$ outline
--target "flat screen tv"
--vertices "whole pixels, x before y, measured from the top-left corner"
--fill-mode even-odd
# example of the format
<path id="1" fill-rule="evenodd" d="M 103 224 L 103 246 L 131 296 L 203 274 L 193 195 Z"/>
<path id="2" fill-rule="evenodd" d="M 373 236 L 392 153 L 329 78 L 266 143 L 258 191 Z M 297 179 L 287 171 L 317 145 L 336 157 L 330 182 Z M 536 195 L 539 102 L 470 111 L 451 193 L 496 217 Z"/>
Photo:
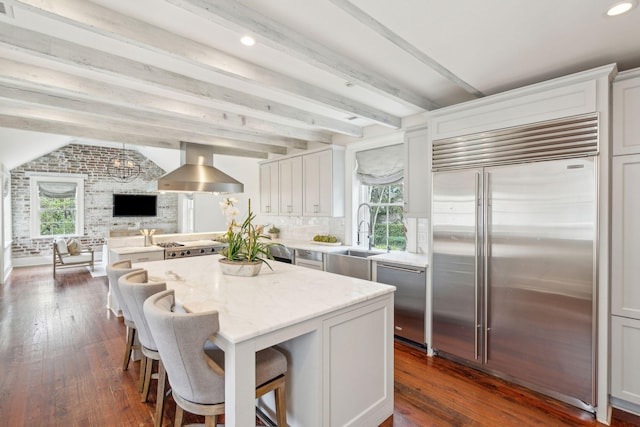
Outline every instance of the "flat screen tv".
<path id="1" fill-rule="evenodd" d="M 130 217 L 137 216 L 152 217 L 157 216 L 157 195 L 122 194 L 113 194 L 113 217 Z"/>

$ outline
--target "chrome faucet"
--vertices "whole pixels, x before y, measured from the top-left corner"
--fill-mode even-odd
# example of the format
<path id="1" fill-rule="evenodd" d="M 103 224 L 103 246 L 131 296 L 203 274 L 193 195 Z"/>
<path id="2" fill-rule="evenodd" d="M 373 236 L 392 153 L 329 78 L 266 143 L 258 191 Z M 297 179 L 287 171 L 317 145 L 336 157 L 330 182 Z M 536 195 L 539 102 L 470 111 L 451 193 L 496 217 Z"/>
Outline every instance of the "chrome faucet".
<path id="1" fill-rule="evenodd" d="M 372 228 L 371 217 L 372 211 L 371 206 L 367 203 L 361 203 L 358 208 L 356 218 L 360 218 L 360 214 L 361 208 L 365 207 L 369 214 L 369 221 L 363 219 L 359 221 L 357 231 L 357 244 L 359 247 L 360 243 L 361 226 L 363 222 L 368 225 L 366 230 L 368 242 L 368 249 L 371 250 L 372 246 Z"/>

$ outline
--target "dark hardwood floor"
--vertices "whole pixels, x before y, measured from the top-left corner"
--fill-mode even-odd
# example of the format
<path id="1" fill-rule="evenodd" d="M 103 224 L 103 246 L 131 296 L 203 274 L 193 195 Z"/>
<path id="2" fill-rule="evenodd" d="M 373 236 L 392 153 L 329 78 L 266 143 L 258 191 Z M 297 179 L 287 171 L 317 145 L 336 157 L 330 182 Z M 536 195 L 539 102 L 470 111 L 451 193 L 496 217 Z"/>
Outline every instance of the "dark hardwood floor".
<path id="1" fill-rule="evenodd" d="M 7 283 L 0 287 L 0 426 L 152 426 L 155 402 L 142 403 L 137 388 L 139 363 L 134 363 L 126 373 L 121 370 L 121 360 L 124 350 L 124 324 L 105 308 L 107 285 L 107 278 L 93 278 L 82 268 L 62 271 L 54 282 L 51 267 L 16 268 Z M 433 426 L 600 426 L 590 414 L 528 390 L 444 359 L 427 357 L 425 353 L 401 343 L 395 343 L 395 414 L 383 423 L 382 427 Z M 640 418 L 615 409 L 612 426 L 640 426 Z M 165 409 L 163 425 L 172 426 L 175 405 L 170 400 Z M 199 418 L 192 416 L 185 422 L 198 422 Z"/>

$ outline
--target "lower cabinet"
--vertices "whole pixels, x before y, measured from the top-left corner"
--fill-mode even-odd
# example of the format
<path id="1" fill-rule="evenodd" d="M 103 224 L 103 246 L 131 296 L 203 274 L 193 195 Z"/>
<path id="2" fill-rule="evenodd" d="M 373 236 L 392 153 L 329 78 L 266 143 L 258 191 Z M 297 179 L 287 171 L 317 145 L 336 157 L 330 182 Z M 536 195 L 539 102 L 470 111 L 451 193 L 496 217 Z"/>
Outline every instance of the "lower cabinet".
<path id="1" fill-rule="evenodd" d="M 640 320 L 612 315 L 611 320 L 611 397 L 622 400 L 636 405 L 640 405 Z"/>

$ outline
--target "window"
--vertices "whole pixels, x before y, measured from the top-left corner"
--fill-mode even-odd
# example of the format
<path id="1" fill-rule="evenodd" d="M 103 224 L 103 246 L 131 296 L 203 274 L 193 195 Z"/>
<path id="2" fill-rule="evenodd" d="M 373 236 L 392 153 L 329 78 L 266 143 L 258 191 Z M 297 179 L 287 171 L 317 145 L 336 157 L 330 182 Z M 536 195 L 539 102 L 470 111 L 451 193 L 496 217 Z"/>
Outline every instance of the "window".
<path id="1" fill-rule="evenodd" d="M 405 227 L 403 219 L 403 182 L 393 184 L 383 185 L 362 186 L 363 201 L 369 204 L 371 212 L 370 219 L 372 226 L 373 237 L 370 245 L 374 248 L 404 251 L 406 248 L 406 242 Z M 362 228 L 361 233 L 365 230 Z"/>
<path id="2" fill-rule="evenodd" d="M 66 176 L 31 176 L 30 180 L 31 192 L 31 231 L 32 237 L 38 237 L 79 235 L 83 234 L 83 216 L 84 182 L 83 178 Z"/>
<path id="3" fill-rule="evenodd" d="M 360 200 L 361 204 L 356 216 L 357 242 L 366 242 L 369 224 L 371 224 L 372 237 L 369 245 L 376 248 L 402 251 L 406 249 L 406 237 L 403 216 L 403 201 L 404 145 L 396 144 L 356 152 L 356 175 L 361 185 Z M 362 204 L 368 208 L 369 212 L 363 211 Z"/>

